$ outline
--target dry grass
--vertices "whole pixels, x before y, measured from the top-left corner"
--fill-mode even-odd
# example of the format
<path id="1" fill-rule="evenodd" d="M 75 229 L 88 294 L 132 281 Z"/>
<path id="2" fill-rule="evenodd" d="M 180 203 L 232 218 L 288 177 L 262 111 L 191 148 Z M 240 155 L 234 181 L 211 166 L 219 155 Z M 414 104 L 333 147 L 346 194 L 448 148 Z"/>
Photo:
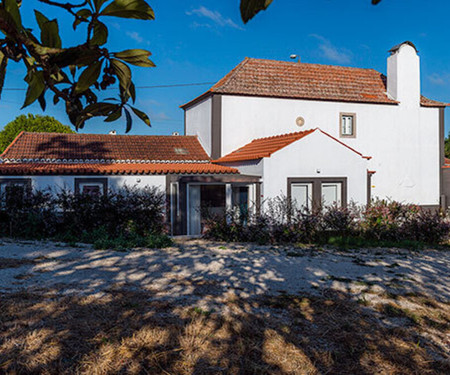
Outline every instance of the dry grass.
<path id="1" fill-rule="evenodd" d="M 222 314 L 209 313 L 202 310 L 153 301 L 150 293 L 115 292 L 101 298 L 87 297 L 58 297 L 54 295 L 39 296 L 24 293 L 3 295 L 0 301 L 0 373 L 85 374 L 278 374 L 449 374 L 450 370 L 445 344 L 429 340 L 432 330 L 441 330 L 442 337 L 449 336 L 449 305 L 412 296 L 408 301 L 418 308 L 414 311 L 420 318 L 413 324 L 391 328 L 381 323 L 380 318 L 390 318 L 382 306 L 375 310 L 352 301 L 344 294 L 331 293 L 320 298 L 308 296 L 300 297 L 287 296 L 249 300 L 234 298 L 226 302 L 229 313 Z M 387 308 L 388 311 L 402 311 L 401 305 L 395 305 L 398 310 Z"/>

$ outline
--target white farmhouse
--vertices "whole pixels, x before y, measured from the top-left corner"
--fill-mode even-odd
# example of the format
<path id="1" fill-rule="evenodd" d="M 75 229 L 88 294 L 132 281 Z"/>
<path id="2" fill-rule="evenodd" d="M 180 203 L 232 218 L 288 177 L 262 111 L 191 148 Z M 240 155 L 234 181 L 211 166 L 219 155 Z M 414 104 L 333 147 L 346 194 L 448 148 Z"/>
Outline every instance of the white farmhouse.
<path id="1" fill-rule="evenodd" d="M 167 193 L 167 215 L 172 234 L 200 234 L 202 230 L 201 205 L 217 211 L 236 205 L 260 208 L 265 200 L 282 194 L 294 199 L 297 204 L 311 208 L 333 203 L 344 205 L 351 201 L 366 205 L 373 197 L 388 198 L 432 208 L 446 207 L 450 196 L 450 169 L 444 166 L 444 104 L 421 96 L 419 56 L 413 43 L 405 42 L 391 49 L 387 64 L 387 77 L 375 70 L 247 58 L 204 94 L 182 106 L 185 111 L 185 136 L 127 136 L 111 135 L 22 133 L 0 157 L 0 191 L 5 191 L 8 185 L 20 184 L 34 188 L 65 187 L 88 193 L 103 193 L 123 185 L 158 186 Z"/>
<path id="2" fill-rule="evenodd" d="M 241 172 L 262 176 L 261 192 L 265 199 L 281 193 L 288 194 L 293 185 L 304 194 L 302 201 L 312 194 L 309 188 L 325 178 L 348 180 L 335 185 L 333 199 L 352 200 L 358 203 L 365 203 L 371 197 L 389 198 L 428 207 L 437 207 L 445 203 L 442 172 L 444 161 L 443 145 L 444 139 L 444 104 L 420 96 L 420 63 L 416 48 L 412 43 L 406 42 L 391 49 L 387 64 L 387 77 L 375 70 L 256 59 L 247 58 L 204 94 L 183 106 L 186 112 L 186 135 L 197 135 L 207 152 L 221 163 L 238 168 Z M 251 150 L 252 142 L 255 138 L 271 137 L 316 128 L 368 157 L 365 175 L 356 172 L 362 167 L 347 159 L 333 146 L 315 134 L 314 139 L 306 138 L 277 152 L 257 158 L 249 152 L 239 158 L 241 151 Z M 323 198 L 323 189 L 313 189 L 314 200 Z M 326 182 L 325 187 L 327 198 L 333 188 Z M 305 180 L 299 187 L 293 178 Z"/>

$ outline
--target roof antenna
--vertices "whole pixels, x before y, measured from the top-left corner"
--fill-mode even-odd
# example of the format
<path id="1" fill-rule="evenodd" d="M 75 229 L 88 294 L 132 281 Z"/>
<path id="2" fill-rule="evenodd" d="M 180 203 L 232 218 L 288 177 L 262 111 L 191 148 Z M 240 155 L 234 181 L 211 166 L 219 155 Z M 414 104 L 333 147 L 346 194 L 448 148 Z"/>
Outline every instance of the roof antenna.
<path id="1" fill-rule="evenodd" d="M 291 54 L 290 57 L 290 59 L 294 60 L 297 59 L 297 63 L 300 63 L 301 61 L 300 56 L 296 54 Z"/>

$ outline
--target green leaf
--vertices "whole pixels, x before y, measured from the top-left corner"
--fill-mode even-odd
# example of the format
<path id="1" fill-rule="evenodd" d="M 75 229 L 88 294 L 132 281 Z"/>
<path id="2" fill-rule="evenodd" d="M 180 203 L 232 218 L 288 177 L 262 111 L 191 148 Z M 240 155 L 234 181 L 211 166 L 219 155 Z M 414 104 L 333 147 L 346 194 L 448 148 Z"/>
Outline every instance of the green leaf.
<path id="1" fill-rule="evenodd" d="M 25 80 L 28 84 L 28 89 L 27 89 L 25 101 L 22 107 L 22 109 L 28 106 L 38 99 L 45 90 L 45 84 L 42 71 L 35 72 L 31 70 L 26 76 Z"/>
<path id="2" fill-rule="evenodd" d="M 128 94 L 129 90 L 131 83 L 131 70 L 126 64 L 119 60 L 115 59 L 111 59 L 111 66 L 112 66 L 117 77 L 118 77 L 121 88 Z"/>
<path id="3" fill-rule="evenodd" d="M 114 112 L 109 115 L 104 121 L 107 122 L 111 122 L 115 121 L 121 117 L 122 109 L 121 107 Z"/>
<path id="4" fill-rule="evenodd" d="M 76 85 L 75 90 L 76 94 L 83 92 L 88 89 L 97 81 L 100 74 L 101 73 L 102 63 L 101 61 L 97 61 L 87 67 L 81 74 Z"/>
<path id="5" fill-rule="evenodd" d="M 104 3 L 108 1 L 109 0 L 94 0 L 94 5 L 97 12 L 99 11 Z"/>
<path id="6" fill-rule="evenodd" d="M 124 107 L 124 111 L 126 116 L 126 133 L 127 133 L 131 130 L 132 126 L 132 120 L 130 112 L 125 108 Z"/>
<path id="7" fill-rule="evenodd" d="M 152 20 L 154 19 L 154 13 L 152 9 L 145 0 L 115 0 L 105 8 L 99 15 L 106 16 L 111 16 L 131 19 Z"/>
<path id="8" fill-rule="evenodd" d="M 80 67 L 93 64 L 94 62 L 99 60 L 102 56 L 101 52 L 97 49 L 86 49 L 79 46 L 66 49 L 61 51 L 61 53 L 56 54 L 51 57 L 49 62 L 54 65 L 56 65 L 61 69 L 67 66 L 74 65 Z"/>
<path id="9" fill-rule="evenodd" d="M 266 9 L 271 4 L 273 0 L 241 0 L 240 6 L 241 16 L 242 20 L 246 23 L 251 19 L 259 12 Z"/>
<path id="10" fill-rule="evenodd" d="M 155 64 L 147 57 L 151 55 L 149 51 L 141 49 L 130 49 L 124 51 L 113 54 L 115 57 L 134 65 L 144 67 L 155 67 Z"/>
<path id="11" fill-rule="evenodd" d="M 146 125 L 151 126 L 150 120 L 148 116 L 143 112 L 134 107 L 130 106 L 130 107 L 137 117 L 138 116 Z"/>
<path id="12" fill-rule="evenodd" d="M 77 17 L 73 23 L 73 29 L 75 30 L 79 24 L 80 24 L 83 22 L 88 22 L 88 18 L 92 16 L 92 14 L 91 10 L 87 9 L 82 9 L 77 12 L 76 13 Z"/>
<path id="13" fill-rule="evenodd" d="M 44 92 L 38 97 L 38 101 L 41 107 L 42 111 L 45 111 L 46 107 L 45 92 Z"/>
<path id="14" fill-rule="evenodd" d="M 8 58 L 4 55 L 2 51 L 0 51 L 0 99 L 1 97 L 1 96 L 4 84 L 6 74 L 6 70 L 8 62 Z"/>
<path id="15" fill-rule="evenodd" d="M 88 120 L 93 117 L 102 116 L 109 116 L 118 109 L 121 105 L 103 102 L 98 102 L 87 106 L 84 110 L 79 113 L 74 114 L 71 118 L 69 115 L 71 122 L 75 125 L 77 129 L 83 127 L 86 120 Z"/>
<path id="16" fill-rule="evenodd" d="M 15 25 L 17 29 L 22 29 L 22 24 L 21 17 L 17 1 L 15 0 L 3 0 L 4 8 L 7 13 L 11 18 Z"/>
<path id="17" fill-rule="evenodd" d="M 61 48 L 61 39 L 59 35 L 59 29 L 58 24 L 56 19 L 50 21 L 40 12 L 34 9 L 36 19 L 41 31 L 41 41 L 42 45 L 53 48 Z"/>
<path id="18" fill-rule="evenodd" d="M 93 34 L 92 39 L 91 37 L 90 44 L 92 45 L 96 45 L 100 46 L 105 44 L 107 42 L 108 34 L 108 30 L 106 26 L 102 23 L 98 21 L 94 23 Z"/>

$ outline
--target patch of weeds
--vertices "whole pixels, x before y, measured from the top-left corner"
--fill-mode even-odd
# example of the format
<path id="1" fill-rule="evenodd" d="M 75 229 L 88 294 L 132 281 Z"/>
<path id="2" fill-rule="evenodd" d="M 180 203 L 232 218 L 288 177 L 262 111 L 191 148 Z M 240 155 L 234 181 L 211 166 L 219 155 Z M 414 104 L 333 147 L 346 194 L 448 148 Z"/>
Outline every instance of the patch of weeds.
<path id="1" fill-rule="evenodd" d="M 357 300 L 357 303 L 363 306 L 369 306 L 370 304 L 370 303 L 366 298 L 364 294 Z"/>
<path id="2" fill-rule="evenodd" d="M 210 310 L 205 310 L 199 307 L 194 307 L 193 310 L 193 312 L 199 315 L 206 316 L 204 317 L 209 317 L 214 311 L 214 309 Z"/>
<path id="3" fill-rule="evenodd" d="M 218 249 L 222 250 L 226 250 L 227 249 L 226 246 L 219 246 Z"/>
<path id="4" fill-rule="evenodd" d="M 293 257 L 304 257 L 305 255 L 299 252 L 293 251 L 291 250 L 286 253 L 286 256 Z"/>
<path id="5" fill-rule="evenodd" d="M 94 243 L 94 248 L 98 250 L 113 249 L 113 250 L 124 251 L 134 248 L 162 248 L 171 246 L 173 242 L 171 238 L 165 235 L 155 235 L 141 236 L 134 234 L 135 235 L 121 236 L 115 238 L 111 238 L 107 237 L 97 239 Z"/>
<path id="6" fill-rule="evenodd" d="M 406 318 L 412 323 L 418 325 L 421 321 L 421 317 L 417 314 L 408 309 L 405 309 L 395 305 L 391 303 L 387 303 L 389 304 L 384 304 L 382 308 L 381 307 L 381 312 L 390 317 L 393 317 Z"/>

